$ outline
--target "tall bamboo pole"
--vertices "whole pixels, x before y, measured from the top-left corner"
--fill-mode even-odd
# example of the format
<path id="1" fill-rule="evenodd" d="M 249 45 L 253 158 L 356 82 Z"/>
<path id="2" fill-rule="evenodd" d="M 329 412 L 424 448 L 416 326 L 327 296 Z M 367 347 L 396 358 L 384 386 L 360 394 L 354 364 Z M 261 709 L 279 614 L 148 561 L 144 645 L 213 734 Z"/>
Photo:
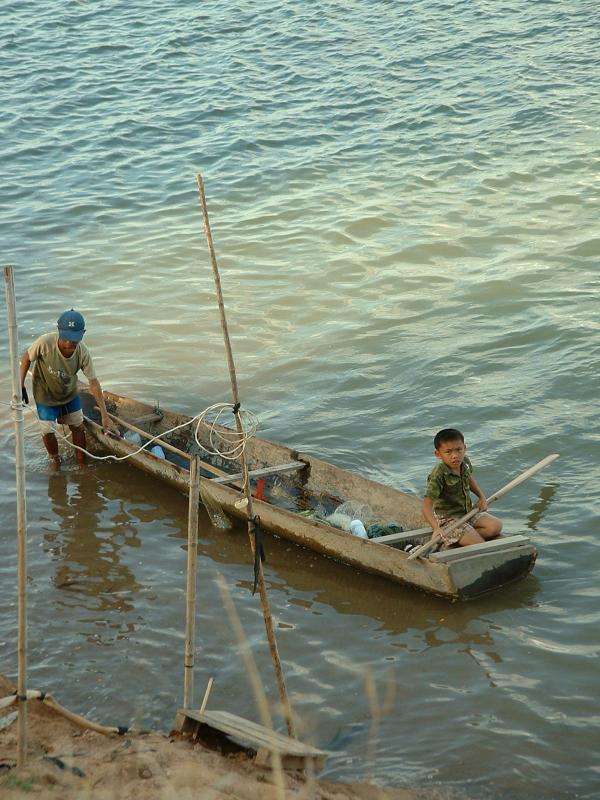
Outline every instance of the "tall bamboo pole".
<path id="1" fill-rule="evenodd" d="M 27 559 L 26 536 L 27 532 L 25 466 L 23 424 L 23 404 L 19 370 L 18 347 L 18 336 L 13 271 L 11 266 L 4 266 L 4 274 L 11 366 L 12 388 L 12 405 L 15 433 L 16 479 L 17 509 L 18 631 L 17 649 L 18 653 L 18 671 L 17 694 L 19 700 L 17 768 L 25 766 L 27 757 L 27 598 L 26 593 Z"/>
<path id="2" fill-rule="evenodd" d="M 212 267 L 229 370 L 234 406 L 237 410 L 240 403 L 233 355 L 229 336 L 219 273 L 210 226 L 205 194 L 201 175 L 196 176 L 204 222 L 205 233 Z M 258 558 L 258 585 L 262 611 L 281 702 L 289 735 L 295 737 L 295 731 L 292 716 L 292 712 L 288 697 L 276 640 L 262 566 Z M 254 518 L 247 464 L 244 451 L 242 450 L 240 461 L 244 478 L 243 482 L 247 503 L 248 533 L 253 554 L 255 549 L 252 535 L 254 528 Z M 238 409 L 235 413 L 236 427 L 241 438 L 243 429 Z"/>
<path id="3" fill-rule="evenodd" d="M 186 606 L 186 625 L 184 675 L 184 708 L 188 709 L 193 707 L 194 670 L 195 618 L 198 529 L 199 509 L 199 456 L 194 456 L 190 462 L 188 530 L 187 571 Z"/>

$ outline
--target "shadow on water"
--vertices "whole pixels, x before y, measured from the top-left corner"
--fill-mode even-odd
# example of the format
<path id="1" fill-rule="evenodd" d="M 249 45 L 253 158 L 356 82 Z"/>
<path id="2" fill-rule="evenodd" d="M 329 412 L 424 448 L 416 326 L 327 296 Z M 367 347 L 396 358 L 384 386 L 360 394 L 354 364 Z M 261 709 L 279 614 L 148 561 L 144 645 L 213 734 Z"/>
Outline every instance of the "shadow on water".
<path id="1" fill-rule="evenodd" d="M 527 518 L 527 526 L 530 530 L 537 531 L 540 522 L 553 503 L 555 495 L 559 487 L 560 483 L 551 483 L 541 487 L 538 500 L 531 506 L 531 510 Z"/>

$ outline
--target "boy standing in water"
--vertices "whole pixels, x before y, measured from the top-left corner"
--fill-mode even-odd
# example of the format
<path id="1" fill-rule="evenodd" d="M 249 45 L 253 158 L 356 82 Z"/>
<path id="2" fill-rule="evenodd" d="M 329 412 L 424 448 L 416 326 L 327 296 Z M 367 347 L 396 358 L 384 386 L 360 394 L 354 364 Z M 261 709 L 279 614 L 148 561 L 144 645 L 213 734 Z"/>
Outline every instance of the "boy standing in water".
<path id="1" fill-rule="evenodd" d="M 58 451 L 58 444 L 55 432 L 57 423 L 68 425 L 72 434 L 73 444 L 85 450 L 85 436 L 82 407 L 77 387 L 77 373 L 81 370 L 88 379 L 90 389 L 100 410 L 103 428 L 110 429 L 114 427 L 107 414 L 101 387 L 95 373 L 90 353 L 81 340 L 85 332 L 84 317 L 78 312 L 72 309 L 60 315 L 57 324 L 58 331 L 40 336 L 23 354 L 20 367 L 23 402 L 29 402 L 24 380 L 30 367 L 33 363 L 32 387 L 42 432 L 43 441 L 53 466 L 58 469 L 61 463 Z M 82 467 L 85 463 L 85 453 L 75 448 L 77 463 Z"/>
<path id="2" fill-rule="evenodd" d="M 473 470 L 472 464 L 466 454 L 466 447 L 463 434 L 457 429 L 448 428 L 438 432 L 434 439 L 435 455 L 441 462 L 429 473 L 423 505 L 423 514 L 433 530 L 433 536 L 440 535 L 444 547 L 463 546 L 479 543 L 499 536 L 502 529 L 502 521 L 486 512 L 488 504 L 484 494 L 472 476 Z M 479 512 L 467 522 L 445 535 L 442 527 L 462 517 L 473 508 L 471 492 L 478 497 L 477 505 Z"/>

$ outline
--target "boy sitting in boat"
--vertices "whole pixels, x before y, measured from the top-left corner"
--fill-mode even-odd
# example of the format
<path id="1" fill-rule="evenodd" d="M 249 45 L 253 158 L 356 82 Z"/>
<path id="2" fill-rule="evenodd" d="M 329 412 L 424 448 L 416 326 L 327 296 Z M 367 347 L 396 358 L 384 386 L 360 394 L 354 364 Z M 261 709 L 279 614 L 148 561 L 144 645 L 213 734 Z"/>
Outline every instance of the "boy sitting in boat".
<path id="1" fill-rule="evenodd" d="M 466 446 L 463 434 L 458 429 L 449 428 L 438 431 L 434 439 L 434 454 L 440 461 L 428 476 L 427 486 L 423 503 L 423 514 L 433 530 L 433 537 L 440 536 L 443 548 L 475 544 L 498 537 L 502 529 L 502 521 L 486 512 L 488 504 L 484 494 L 473 476 L 473 468 L 470 460 L 466 455 Z M 448 533 L 444 532 L 444 526 L 450 524 L 473 509 L 472 492 L 478 497 L 477 505 L 479 512 L 468 521 Z"/>

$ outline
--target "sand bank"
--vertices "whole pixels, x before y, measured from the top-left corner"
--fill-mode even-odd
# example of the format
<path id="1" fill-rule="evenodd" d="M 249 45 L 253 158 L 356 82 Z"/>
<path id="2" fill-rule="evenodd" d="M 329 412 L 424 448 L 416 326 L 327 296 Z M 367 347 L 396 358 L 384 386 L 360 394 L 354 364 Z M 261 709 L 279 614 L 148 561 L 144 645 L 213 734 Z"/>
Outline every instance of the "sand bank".
<path id="1" fill-rule="evenodd" d="M 27 796 L 60 798 L 64 800 L 197 800 L 220 800 L 225 797 L 234 800 L 277 800 L 271 768 L 257 766 L 246 754 L 224 755 L 174 734 L 155 732 L 107 736 L 77 726 L 38 700 L 30 700 L 28 717 L 28 764 L 23 770 L 16 771 L 18 724 L 16 720 L 3 727 L 14 715 L 16 706 L 0 711 L 0 795 L 3 800 L 21 800 Z M 386 789 L 367 784 L 348 784 L 311 780 L 303 774 L 285 773 L 285 799 L 337 800 L 449 800 L 452 794 L 440 789 L 424 790 Z M 0 698 L 14 691 L 15 685 L 0 675 Z"/>

